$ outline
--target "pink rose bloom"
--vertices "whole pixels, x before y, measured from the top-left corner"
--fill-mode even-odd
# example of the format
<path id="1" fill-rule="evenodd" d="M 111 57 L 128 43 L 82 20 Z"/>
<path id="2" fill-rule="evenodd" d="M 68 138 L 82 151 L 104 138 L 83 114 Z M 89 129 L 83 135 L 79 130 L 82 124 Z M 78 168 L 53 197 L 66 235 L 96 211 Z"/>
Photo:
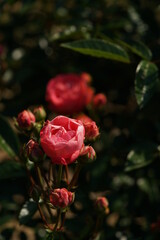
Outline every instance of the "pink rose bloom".
<path id="1" fill-rule="evenodd" d="M 94 93 L 92 88 L 87 85 L 86 80 L 85 80 L 78 75 L 76 74 L 60 74 L 62 75 L 58 75 L 54 78 L 53 78 L 48 82 L 46 90 L 46 101 L 48 102 L 49 106 L 49 107 L 52 111 L 56 111 L 58 113 L 68 114 L 72 114 L 76 112 L 80 112 L 84 107 L 92 101 L 93 95 Z"/>
<path id="2" fill-rule="evenodd" d="M 28 110 L 25 110 L 23 111 L 18 114 L 17 120 L 19 127 L 25 130 L 30 130 L 32 128 L 33 124 L 35 121 L 35 117 L 32 112 Z"/>
<path id="3" fill-rule="evenodd" d="M 83 124 L 79 121 L 63 116 L 58 116 L 51 121 L 47 121 L 42 129 L 40 133 L 40 137 L 41 145 L 45 153 L 51 158 L 53 163 L 55 164 L 59 164 L 66 165 L 71 163 L 75 161 L 78 157 L 83 144 L 85 134 L 85 130 Z"/>
<path id="4" fill-rule="evenodd" d="M 65 208 L 69 206 L 73 202 L 74 198 L 74 197 L 73 193 L 64 188 L 59 189 L 58 187 L 58 189 L 54 189 L 50 194 L 49 199 L 50 197 L 50 203 L 56 208 Z"/>

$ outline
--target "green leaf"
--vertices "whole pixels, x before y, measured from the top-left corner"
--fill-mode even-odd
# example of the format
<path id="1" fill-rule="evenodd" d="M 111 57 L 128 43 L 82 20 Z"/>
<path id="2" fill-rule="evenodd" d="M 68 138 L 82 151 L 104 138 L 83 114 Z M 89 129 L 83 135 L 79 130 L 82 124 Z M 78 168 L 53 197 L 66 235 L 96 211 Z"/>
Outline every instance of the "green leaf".
<path id="1" fill-rule="evenodd" d="M 4 116 L 0 115 L 0 144 L 0 148 L 6 152 L 9 156 L 14 158 L 19 152 L 19 141 L 17 136 L 11 127 L 7 120 Z"/>
<path id="2" fill-rule="evenodd" d="M 14 158 L 16 155 L 12 148 L 8 145 L 2 136 L 0 134 L 0 148 L 6 152 L 9 156 Z"/>
<path id="3" fill-rule="evenodd" d="M 14 161 L 10 161 L 12 160 L 8 161 L 5 161 L 0 163 L 0 180 L 4 179 L 15 178 L 21 177 L 26 175 L 26 173 L 24 169 L 21 164 Z"/>
<path id="4" fill-rule="evenodd" d="M 135 88 L 135 93 L 137 102 L 140 108 L 144 107 L 149 100 L 153 95 L 155 91 L 156 86 L 158 81 L 158 70 L 157 66 L 153 63 L 143 60 L 142 60 L 137 67 L 136 71 Z"/>
<path id="5" fill-rule="evenodd" d="M 151 60 L 152 56 L 152 53 L 150 49 L 144 44 L 142 42 L 133 40 L 128 40 L 128 39 L 124 41 L 118 40 L 118 43 L 122 45 L 122 46 L 127 48 L 133 52 L 134 53 L 146 60 Z"/>
<path id="6" fill-rule="evenodd" d="M 116 44 L 108 41 L 96 39 L 87 39 L 85 40 L 81 40 L 67 43 L 61 44 L 61 46 L 84 54 L 96 57 L 109 59 L 126 63 L 129 63 L 130 61 L 129 57 L 127 53 L 123 48 Z"/>
<path id="7" fill-rule="evenodd" d="M 25 224 L 29 222 L 27 221 L 30 221 L 32 217 L 35 213 L 37 210 L 37 204 L 32 200 L 34 199 L 28 199 L 30 200 L 26 202 L 23 206 L 19 214 L 19 220 L 20 224 Z"/>
<path id="8" fill-rule="evenodd" d="M 128 153 L 126 166 L 125 167 L 125 171 L 128 172 L 137 169 L 142 168 L 148 165 L 154 161 L 154 154 L 157 150 L 158 152 L 158 146 L 152 142 L 147 141 L 145 142 L 136 144 L 138 145 L 133 146 L 132 150 Z"/>

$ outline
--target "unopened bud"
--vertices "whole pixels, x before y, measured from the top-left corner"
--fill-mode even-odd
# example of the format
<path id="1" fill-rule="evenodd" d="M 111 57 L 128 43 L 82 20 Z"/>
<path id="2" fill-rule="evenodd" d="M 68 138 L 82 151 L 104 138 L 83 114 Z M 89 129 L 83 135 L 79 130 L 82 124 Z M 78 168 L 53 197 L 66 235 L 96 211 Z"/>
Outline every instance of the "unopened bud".
<path id="1" fill-rule="evenodd" d="M 90 122 L 89 122 L 85 124 L 84 123 L 85 131 L 85 138 L 90 141 L 94 140 L 98 137 L 100 133 L 99 134 L 99 129 L 94 121 Z"/>
<path id="2" fill-rule="evenodd" d="M 103 108 L 106 104 L 107 103 L 107 99 L 105 95 L 102 93 L 98 93 L 100 94 L 96 94 L 93 99 L 93 106 L 97 109 Z"/>
<path id="3" fill-rule="evenodd" d="M 92 161 L 96 159 L 96 153 L 94 149 L 92 148 L 94 147 L 88 146 L 83 146 L 81 150 L 80 155 L 78 159 L 78 162 L 85 163 L 91 162 Z"/>
<path id="4" fill-rule="evenodd" d="M 109 204 L 108 200 L 104 197 L 98 197 L 95 203 L 95 206 L 98 211 L 99 212 L 103 214 L 107 214 L 105 215 L 109 214 Z"/>
<path id="5" fill-rule="evenodd" d="M 99 134 L 99 129 L 96 124 L 96 122 L 95 122 L 90 118 L 84 114 L 82 114 L 78 116 L 75 118 L 79 120 L 83 123 L 85 130 L 85 138 L 90 141 L 94 140 L 98 137 L 100 133 Z"/>
<path id="6" fill-rule="evenodd" d="M 46 116 L 46 113 L 43 107 L 41 106 L 37 107 L 33 110 L 33 112 L 36 118 L 36 122 L 37 121 L 45 120 Z"/>
<path id="7" fill-rule="evenodd" d="M 79 120 L 84 124 L 90 122 L 94 121 L 91 119 L 91 118 L 84 114 L 78 114 L 80 115 L 76 116 L 76 119 Z"/>
<path id="8" fill-rule="evenodd" d="M 92 78 L 90 74 L 85 72 L 82 72 L 80 75 L 80 76 L 88 85 L 92 80 Z"/>
<path id="9" fill-rule="evenodd" d="M 32 129 L 34 122 L 35 124 L 35 117 L 32 112 L 28 110 L 25 110 L 21 112 L 18 114 L 17 120 L 19 128 L 23 129 L 24 130 L 31 130 L 31 127 Z"/>
<path id="10" fill-rule="evenodd" d="M 56 188 L 58 189 L 54 189 L 50 194 L 49 199 L 50 197 L 50 202 L 53 206 L 55 208 L 59 208 L 64 209 L 71 205 L 73 203 L 74 199 L 74 194 L 66 189 L 67 188 Z"/>
<path id="11" fill-rule="evenodd" d="M 36 162 L 41 162 L 44 156 L 44 154 L 39 144 L 33 140 L 32 139 L 30 140 L 29 141 L 26 146 L 26 151 L 28 158 L 32 161 L 38 163 Z"/>

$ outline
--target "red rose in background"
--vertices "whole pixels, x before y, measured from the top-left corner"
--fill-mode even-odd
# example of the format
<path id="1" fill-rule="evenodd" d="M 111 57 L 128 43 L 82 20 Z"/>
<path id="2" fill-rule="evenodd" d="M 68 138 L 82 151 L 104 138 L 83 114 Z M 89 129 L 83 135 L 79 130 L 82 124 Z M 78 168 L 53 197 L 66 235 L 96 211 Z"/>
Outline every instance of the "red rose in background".
<path id="1" fill-rule="evenodd" d="M 99 108 L 101 108 L 105 106 L 107 102 L 107 97 L 102 93 L 98 93 L 100 94 L 96 94 L 93 99 L 93 106 L 98 109 Z"/>
<path id="2" fill-rule="evenodd" d="M 54 78 L 53 78 L 48 82 L 46 90 L 46 101 L 48 102 L 49 106 L 49 107 L 52 111 L 56 111 L 58 113 L 68 114 L 72 114 L 76 112 L 80 112 L 84 107 L 92 101 L 92 99 L 94 92 L 92 88 L 88 86 L 86 81 L 80 76 L 76 74 L 61 74 L 63 75 L 58 75 Z"/>
<path id="3" fill-rule="evenodd" d="M 73 201 L 74 200 L 73 193 L 64 188 L 58 189 L 60 188 L 56 189 L 55 189 L 51 192 L 49 197 L 50 199 L 51 204 L 56 208 L 65 208 L 69 206 Z"/>
<path id="4" fill-rule="evenodd" d="M 85 133 L 84 127 L 82 123 L 79 121 L 63 116 L 58 116 L 51 121 L 47 121 L 42 129 L 40 133 L 40 137 L 41 145 L 45 153 L 51 158 L 53 163 L 58 164 L 66 165 L 71 163 L 75 161 L 78 157 L 83 144 Z"/>

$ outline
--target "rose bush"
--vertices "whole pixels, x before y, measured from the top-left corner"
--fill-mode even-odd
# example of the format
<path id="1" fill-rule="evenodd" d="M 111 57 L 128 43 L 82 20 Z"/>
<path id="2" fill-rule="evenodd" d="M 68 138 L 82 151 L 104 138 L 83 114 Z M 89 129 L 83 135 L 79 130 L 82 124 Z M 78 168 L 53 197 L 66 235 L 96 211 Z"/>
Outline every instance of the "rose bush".
<path id="1" fill-rule="evenodd" d="M 91 102 L 94 93 L 93 89 L 89 86 L 87 84 L 86 80 L 82 77 L 76 74 L 60 74 L 62 75 L 58 75 L 54 78 L 53 78 L 48 82 L 46 90 L 46 100 L 48 103 L 49 107 L 52 111 L 56 111 L 57 113 L 66 114 L 71 114 L 76 112 L 80 112 L 85 106 Z"/>
<path id="2" fill-rule="evenodd" d="M 51 158 L 53 163 L 58 164 L 66 165 L 71 163 L 75 161 L 79 155 L 83 144 L 85 133 L 84 127 L 82 123 L 80 121 L 63 116 L 58 116 L 51 121 L 47 121 L 42 129 L 40 133 L 40 137 L 41 145 L 45 153 Z"/>

